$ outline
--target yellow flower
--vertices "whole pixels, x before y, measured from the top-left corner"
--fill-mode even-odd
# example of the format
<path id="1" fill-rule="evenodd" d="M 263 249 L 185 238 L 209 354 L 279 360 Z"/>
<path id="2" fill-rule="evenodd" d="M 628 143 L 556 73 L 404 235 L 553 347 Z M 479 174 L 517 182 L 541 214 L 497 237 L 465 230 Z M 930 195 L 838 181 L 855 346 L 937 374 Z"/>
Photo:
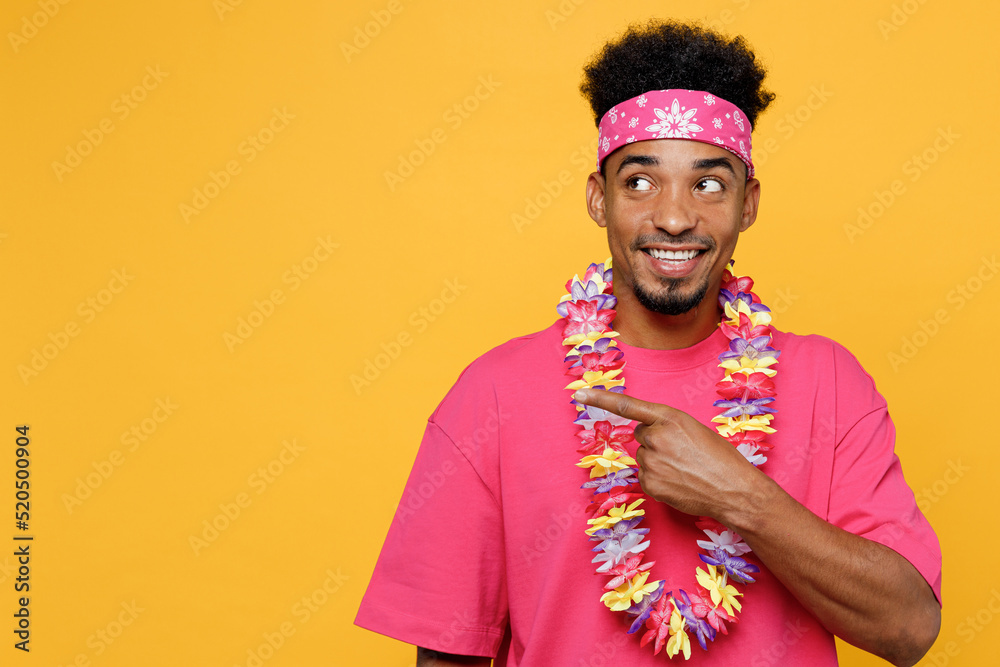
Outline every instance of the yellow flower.
<path id="1" fill-rule="evenodd" d="M 623 505 L 612 507 L 607 514 L 596 517 L 587 521 L 592 526 L 584 531 L 587 535 L 592 535 L 598 530 L 605 528 L 610 528 L 620 521 L 625 520 L 644 515 L 644 510 L 636 509 L 645 499 L 640 498 L 627 507 Z"/>
<path id="2" fill-rule="evenodd" d="M 755 430 L 773 434 L 776 430 L 769 425 L 773 417 L 772 413 L 763 415 L 749 416 L 745 415 L 733 418 L 720 416 L 713 417 L 712 421 L 720 424 L 716 429 L 724 437 L 728 437 L 738 432 Z"/>
<path id="3" fill-rule="evenodd" d="M 724 315 L 727 320 L 725 323 L 737 328 L 740 323 L 739 313 L 743 313 L 748 317 L 753 326 L 768 325 L 771 323 L 771 313 L 768 311 L 751 311 L 750 307 L 741 300 L 737 300 L 735 309 L 730 301 L 724 304 Z"/>
<path id="4" fill-rule="evenodd" d="M 617 470 L 623 470 L 637 465 L 636 461 L 631 457 L 617 450 L 609 448 L 605 448 L 602 454 L 584 456 L 576 466 L 584 468 L 591 468 L 590 478 L 603 477 Z"/>
<path id="5" fill-rule="evenodd" d="M 607 388 L 624 385 L 624 379 L 615 380 L 614 378 L 621 374 L 623 369 L 619 368 L 603 372 L 599 371 L 585 371 L 582 378 L 575 381 L 566 386 L 566 389 L 574 390 L 584 388 L 590 388 L 595 386 L 602 385 Z"/>
<path id="6" fill-rule="evenodd" d="M 561 345 L 573 345 L 574 347 L 570 354 L 578 354 L 576 347 L 585 342 L 592 342 L 602 338 L 614 338 L 620 334 L 615 331 L 612 330 L 604 332 L 592 332 L 575 334 L 564 339 Z"/>
<path id="7" fill-rule="evenodd" d="M 666 650 L 667 656 L 671 658 L 681 652 L 683 652 L 685 659 L 689 659 L 691 652 L 690 640 L 685 630 L 686 621 L 674 606 L 670 619 L 670 638 L 666 646 Z"/>
<path id="8" fill-rule="evenodd" d="M 649 575 L 649 571 L 637 575 L 617 588 L 602 595 L 601 599 L 612 611 L 623 611 L 631 607 L 633 602 L 638 602 L 657 589 L 659 585 L 658 580 L 647 585 L 645 582 Z"/>
<path id="9" fill-rule="evenodd" d="M 742 372 L 747 375 L 757 372 L 763 373 L 769 377 L 775 377 L 776 371 L 769 367 L 777 363 L 777 359 L 772 356 L 765 356 L 755 359 L 743 356 L 738 359 L 727 359 L 721 362 L 719 366 L 725 369 L 727 378 L 734 372 Z"/>
<path id="10" fill-rule="evenodd" d="M 713 605 L 717 606 L 721 603 L 724 609 L 732 615 L 734 609 L 741 610 L 741 604 L 736 598 L 741 595 L 732 585 L 728 585 L 725 571 L 718 573 L 715 565 L 708 565 L 708 573 L 704 572 L 700 567 L 696 569 L 696 577 L 699 585 L 709 591 Z"/>

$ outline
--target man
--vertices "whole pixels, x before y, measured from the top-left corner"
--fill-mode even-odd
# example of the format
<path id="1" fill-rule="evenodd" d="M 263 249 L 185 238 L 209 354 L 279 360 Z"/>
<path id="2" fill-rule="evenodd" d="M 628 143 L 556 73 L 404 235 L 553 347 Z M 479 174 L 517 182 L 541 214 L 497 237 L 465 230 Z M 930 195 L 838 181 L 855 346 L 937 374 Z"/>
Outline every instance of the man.
<path id="1" fill-rule="evenodd" d="M 783 333 L 770 326 L 770 314 L 751 293 L 751 283 L 726 272 L 739 236 L 755 222 L 760 193 L 750 154 L 750 128 L 774 96 L 762 88 L 764 71 L 743 42 L 670 22 L 632 29 L 588 65 L 584 86 L 599 126 L 598 170 L 587 180 L 588 213 L 607 232 L 614 270 L 593 264 L 558 307 L 563 318 L 542 332 L 509 341 L 470 364 L 432 416 L 407 486 L 426 500 L 419 509 L 399 508 L 355 623 L 420 646 L 417 664 L 543 665 L 660 664 L 663 652 L 712 664 L 836 665 L 834 634 L 897 665 L 912 665 L 931 647 L 940 627 L 940 550 L 903 479 L 885 402 L 850 352 L 826 338 Z"/>

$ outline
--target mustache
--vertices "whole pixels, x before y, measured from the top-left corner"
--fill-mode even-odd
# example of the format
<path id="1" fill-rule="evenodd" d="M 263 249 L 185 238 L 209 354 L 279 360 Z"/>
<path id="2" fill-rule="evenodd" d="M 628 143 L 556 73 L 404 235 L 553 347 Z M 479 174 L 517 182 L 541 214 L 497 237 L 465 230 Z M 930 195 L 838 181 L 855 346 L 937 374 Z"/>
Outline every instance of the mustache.
<path id="1" fill-rule="evenodd" d="M 639 251 L 643 246 L 652 244 L 675 245 L 699 245 L 704 247 L 710 251 L 715 249 L 716 245 L 715 241 L 711 237 L 695 235 L 693 232 L 686 231 L 678 235 L 662 234 L 645 234 L 634 239 L 630 245 L 630 251 Z"/>

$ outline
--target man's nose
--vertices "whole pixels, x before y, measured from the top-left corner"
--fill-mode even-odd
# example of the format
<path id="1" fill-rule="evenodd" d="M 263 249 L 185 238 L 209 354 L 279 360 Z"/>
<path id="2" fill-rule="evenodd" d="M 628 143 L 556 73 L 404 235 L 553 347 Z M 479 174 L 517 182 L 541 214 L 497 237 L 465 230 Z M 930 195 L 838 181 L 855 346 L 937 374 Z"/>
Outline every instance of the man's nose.
<path id="1" fill-rule="evenodd" d="M 698 218 L 689 193 L 678 187 L 671 187 L 662 191 L 657 198 L 656 204 L 651 214 L 651 223 L 674 237 L 696 226 Z"/>

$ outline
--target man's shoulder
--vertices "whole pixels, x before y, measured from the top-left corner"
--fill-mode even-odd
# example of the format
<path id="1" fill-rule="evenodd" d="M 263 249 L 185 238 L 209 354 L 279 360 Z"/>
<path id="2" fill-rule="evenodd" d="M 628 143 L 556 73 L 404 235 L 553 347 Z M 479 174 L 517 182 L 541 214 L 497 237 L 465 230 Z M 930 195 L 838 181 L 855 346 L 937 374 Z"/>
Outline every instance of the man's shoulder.
<path id="1" fill-rule="evenodd" d="M 467 366 L 463 375 L 470 371 L 486 371 L 491 372 L 510 368 L 512 364 L 517 365 L 538 363 L 553 359 L 561 364 L 565 354 L 562 344 L 562 320 L 557 320 L 544 329 L 510 339 L 494 347 L 482 354 Z"/>
<path id="2" fill-rule="evenodd" d="M 781 351 L 777 368 L 780 377 L 784 372 L 797 378 L 826 386 L 830 392 L 846 395 L 869 396 L 874 405 L 884 405 L 884 400 L 878 392 L 874 378 L 864 367 L 855 355 L 843 344 L 829 337 L 816 334 L 802 335 L 774 330 L 773 345 Z"/>
<path id="3" fill-rule="evenodd" d="M 782 352 L 783 358 L 795 357 L 798 361 L 808 356 L 812 358 L 814 362 L 826 362 L 839 365 L 856 365 L 861 369 L 861 364 L 850 350 L 846 346 L 830 337 L 818 334 L 798 334 L 773 328 L 773 345 Z"/>
<path id="4" fill-rule="evenodd" d="M 533 375 L 550 374 L 554 377 L 562 377 L 565 349 L 562 345 L 562 321 L 558 320 L 545 329 L 513 338 L 486 351 L 465 367 L 432 415 L 431 420 L 439 424 L 449 424 L 466 420 L 489 405 L 500 411 L 503 402 L 522 399 L 538 387 L 538 383 L 531 380 Z"/>

